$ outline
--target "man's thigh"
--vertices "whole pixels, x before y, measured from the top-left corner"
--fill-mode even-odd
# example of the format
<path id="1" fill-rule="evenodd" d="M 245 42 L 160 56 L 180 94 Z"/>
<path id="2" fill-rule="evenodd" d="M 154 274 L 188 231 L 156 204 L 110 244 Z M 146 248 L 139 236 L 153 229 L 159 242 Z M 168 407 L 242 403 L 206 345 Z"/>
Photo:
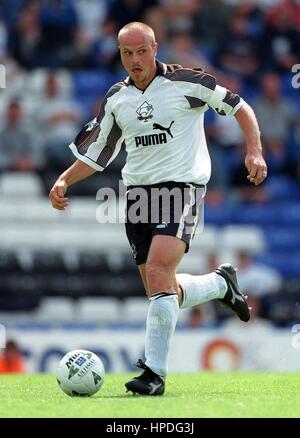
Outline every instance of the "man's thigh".
<path id="1" fill-rule="evenodd" d="M 139 272 L 143 282 L 146 292 L 148 293 L 147 277 L 146 273 L 147 267 L 150 263 L 154 264 L 158 264 L 162 266 L 166 266 L 169 270 L 176 271 L 177 266 L 184 254 L 186 249 L 186 243 L 178 238 L 171 236 L 157 235 L 152 238 L 152 241 L 149 250 L 147 259 L 145 263 L 138 265 Z"/>
<path id="2" fill-rule="evenodd" d="M 151 268 L 151 262 L 155 267 L 160 266 L 164 273 L 159 277 L 167 277 L 162 281 L 171 281 L 172 291 L 177 290 L 179 301 L 180 306 L 182 302 L 182 291 L 176 280 L 176 269 L 180 261 L 184 254 L 186 245 L 183 241 L 171 236 L 154 236 L 151 245 L 149 252 L 147 262 L 149 259 L 148 268 L 146 263 L 137 266 L 141 277 L 148 297 L 152 296 L 151 287 L 148 286 L 147 279 L 147 269 Z"/>
<path id="3" fill-rule="evenodd" d="M 176 278 L 176 271 L 179 263 L 185 252 L 186 247 L 186 243 L 174 236 L 157 235 L 153 237 L 148 256 L 145 269 L 148 294 L 149 296 L 162 291 L 167 292 L 178 292 L 178 286 Z"/>
<path id="4" fill-rule="evenodd" d="M 133 199 L 127 200 L 126 221 L 126 231 L 133 255 L 138 266 L 146 263 L 154 237 L 162 236 L 167 237 L 174 237 L 174 243 L 180 240 L 186 244 L 181 244 L 187 253 L 192 239 L 193 239 L 199 218 L 199 212 L 203 203 L 205 188 L 190 184 L 178 183 L 163 183 L 156 186 L 148 186 L 143 189 L 145 196 L 142 207 L 146 207 L 144 218 L 146 217 L 146 221 L 132 221 L 131 211 L 137 211 L 133 208 L 136 201 Z M 152 251 L 156 248 L 156 243 Z M 158 252 L 164 249 L 160 248 Z"/>
<path id="5" fill-rule="evenodd" d="M 156 264 L 165 267 L 170 270 L 176 270 L 177 266 L 185 252 L 186 248 L 186 243 L 178 238 L 174 236 L 166 235 L 155 235 L 152 240 L 149 251 L 146 264 Z"/>

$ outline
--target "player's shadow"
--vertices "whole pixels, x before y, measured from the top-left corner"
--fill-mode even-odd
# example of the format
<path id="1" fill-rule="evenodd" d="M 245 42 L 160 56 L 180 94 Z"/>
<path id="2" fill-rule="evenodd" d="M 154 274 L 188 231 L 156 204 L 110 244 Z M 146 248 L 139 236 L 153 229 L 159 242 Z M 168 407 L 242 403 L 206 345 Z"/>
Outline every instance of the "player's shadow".
<path id="1" fill-rule="evenodd" d="M 125 394 L 123 395 L 101 395 L 90 397 L 93 399 L 130 399 L 135 400 L 138 398 L 148 398 L 149 400 L 149 396 L 145 395 L 141 395 L 135 394 L 137 395 L 129 394 Z M 174 394 L 170 394 L 166 396 L 163 397 L 166 398 L 178 398 L 178 395 Z"/>
<path id="2" fill-rule="evenodd" d="M 106 395 L 102 396 L 101 395 L 97 396 L 93 396 L 92 399 L 119 399 L 128 398 L 128 395 Z"/>

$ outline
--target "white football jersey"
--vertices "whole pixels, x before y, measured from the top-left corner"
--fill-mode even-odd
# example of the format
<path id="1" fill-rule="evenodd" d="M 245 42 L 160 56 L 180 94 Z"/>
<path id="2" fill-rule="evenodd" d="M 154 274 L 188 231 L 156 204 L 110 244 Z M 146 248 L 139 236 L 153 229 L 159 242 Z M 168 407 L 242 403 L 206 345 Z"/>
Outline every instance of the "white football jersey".
<path id="1" fill-rule="evenodd" d="M 98 171 L 104 170 L 117 155 L 124 142 L 127 154 L 126 164 L 122 170 L 122 175 L 125 185 L 149 185 L 169 181 L 202 184 L 206 184 L 210 177 L 211 165 L 204 132 L 204 113 L 210 106 L 220 115 L 234 115 L 244 102 L 239 96 L 216 84 L 215 78 L 200 69 L 183 68 L 178 65 L 167 65 L 157 61 L 157 74 L 145 90 L 138 89 L 129 77 L 111 87 L 103 101 L 98 116 L 84 127 L 70 146 L 76 157 Z"/>

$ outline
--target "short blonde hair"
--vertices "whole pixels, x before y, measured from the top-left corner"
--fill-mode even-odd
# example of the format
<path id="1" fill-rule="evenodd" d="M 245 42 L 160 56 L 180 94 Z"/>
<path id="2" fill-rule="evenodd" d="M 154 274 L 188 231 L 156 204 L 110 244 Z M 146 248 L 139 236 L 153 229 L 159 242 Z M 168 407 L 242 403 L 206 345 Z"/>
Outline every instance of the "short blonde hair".
<path id="1" fill-rule="evenodd" d="M 123 34 L 129 33 L 140 32 L 144 34 L 149 36 L 151 40 L 151 44 L 155 44 L 156 40 L 154 32 L 152 28 L 146 24 L 141 22 L 130 22 L 122 28 L 120 30 L 118 34 L 118 40 L 120 44 L 120 36 L 121 38 Z"/>

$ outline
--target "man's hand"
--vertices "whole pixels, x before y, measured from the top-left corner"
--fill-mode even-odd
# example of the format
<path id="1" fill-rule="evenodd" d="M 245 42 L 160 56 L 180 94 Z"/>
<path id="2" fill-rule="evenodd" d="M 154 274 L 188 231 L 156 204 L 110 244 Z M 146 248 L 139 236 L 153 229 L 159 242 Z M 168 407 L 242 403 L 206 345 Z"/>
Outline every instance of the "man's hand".
<path id="1" fill-rule="evenodd" d="M 91 167 L 80 160 L 76 160 L 67 170 L 61 174 L 57 180 L 49 193 L 49 197 L 52 203 L 53 208 L 60 210 L 65 210 L 68 205 L 68 199 L 65 195 L 67 188 L 79 181 L 80 181 L 90 176 L 97 171 Z"/>
<path id="2" fill-rule="evenodd" d="M 50 192 L 49 195 L 53 208 L 55 208 L 59 210 L 65 210 L 68 205 L 68 198 L 64 197 L 67 190 L 67 183 L 63 180 L 58 179 L 55 183 Z"/>
<path id="3" fill-rule="evenodd" d="M 245 161 L 245 165 L 249 173 L 247 177 L 250 182 L 255 184 L 256 186 L 262 183 L 267 176 L 267 167 L 264 159 L 262 155 L 262 147 L 260 137 L 260 130 L 253 109 L 245 102 L 238 110 L 235 115 L 240 127 L 244 134 L 246 140 L 247 150 Z"/>
<path id="4" fill-rule="evenodd" d="M 263 182 L 267 176 L 267 166 L 265 161 L 263 157 L 260 152 L 256 152 L 258 153 L 247 153 L 245 160 L 245 165 L 249 173 L 247 177 L 250 182 L 255 184 L 256 186 Z"/>

